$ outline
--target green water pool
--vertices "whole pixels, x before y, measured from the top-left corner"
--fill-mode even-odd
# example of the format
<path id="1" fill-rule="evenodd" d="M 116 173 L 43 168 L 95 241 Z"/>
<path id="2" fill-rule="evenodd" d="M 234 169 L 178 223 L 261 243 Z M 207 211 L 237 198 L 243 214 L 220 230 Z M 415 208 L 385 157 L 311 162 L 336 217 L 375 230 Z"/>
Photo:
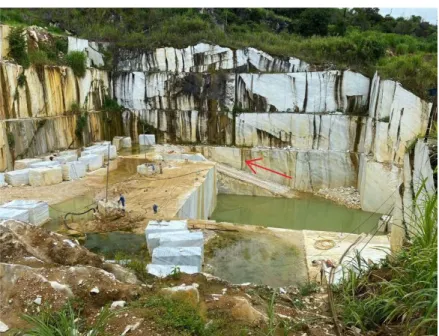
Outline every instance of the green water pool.
<path id="1" fill-rule="evenodd" d="M 211 217 L 213 219 L 219 222 L 226 222 L 301 230 L 303 229 L 310 230 L 344 232 L 351 232 L 355 233 L 368 232 L 376 227 L 380 215 L 354 209 L 350 209 L 325 199 L 312 196 L 304 196 L 304 198 L 297 199 L 228 195 L 218 195 L 217 200 L 217 205 Z"/>

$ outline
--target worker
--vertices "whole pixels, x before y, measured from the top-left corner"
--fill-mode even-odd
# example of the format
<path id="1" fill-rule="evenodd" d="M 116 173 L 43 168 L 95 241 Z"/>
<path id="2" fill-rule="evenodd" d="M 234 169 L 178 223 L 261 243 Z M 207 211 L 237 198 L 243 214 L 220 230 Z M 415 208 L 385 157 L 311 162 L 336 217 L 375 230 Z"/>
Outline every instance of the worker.
<path id="1" fill-rule="evenodd" d="M 160 161 L 159 166 L 160 174 L 163 174 L 162 164 Z"/>
<path id="2" fill-rule="evenodd" d="M 120 194 L 120 198 L 119 196 L 118 204 L 121 204 L 122 206 L 122 211 L 125 212 L 125 199 L 123 195 L 122 194 L 121 192 Z"/>
<path id="3" fill-rule="evenodd" d="M 154 203 L 153 208 L 154 214 L 157 214 L 158 210 L 158 206 L 155 204 Z"/>

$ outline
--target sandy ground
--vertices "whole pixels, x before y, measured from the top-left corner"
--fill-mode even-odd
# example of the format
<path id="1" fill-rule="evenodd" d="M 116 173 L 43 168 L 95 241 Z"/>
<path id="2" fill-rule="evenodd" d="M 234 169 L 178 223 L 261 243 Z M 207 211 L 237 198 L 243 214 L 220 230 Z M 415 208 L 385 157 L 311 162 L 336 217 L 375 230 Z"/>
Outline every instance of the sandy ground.
<path id="1" fill-rule="evenodd" d="M 94 220 L 84 223 L 69 224 L 70 227 L 81 232 L 108 232 L 118 230 L 127 230 L 142 233 L 149 220 L 158 219 L 170 219 L 175 217 L 183 202 L 189 190 L 193 188 L 196 183 L 203 181 L 208 171 L 213 168 L 214 164 L 210 162 L 167 162 L 163 164 L 163 174 L 158 174 L 151 176 L 141 176 L 136 174 L 120 182 L 113 184 L 109 189 L 109 201 L 115 201 L 119 198 L 119 194 L 122 193 L 126 200 L 126 210 L 125 214 L 119 211 L 116 215 L 105 218 L 98 217 Z M 105 195 L 103 188 L 100 192 L 96 193 L 96 199 L 103 199 Z M 158 213 L 154 215 L 153 208 L 154 203 L 158 205 Z M 126 157 L 125 160 L 131 160 Z"/>
<path id="2" fill-rule="evenodd" d="M 374 236 L 371 240 L 370 236 L 354 234 L 333 232 L 317 231 L 303 230 L 304 244 L 309 277 L 310 281 L 315 281 L 320 283 L 320 265 L 313 264 L 313 260 L 315 261 L 330 260 L 334 265 L 338 265 L 340 259 L 349 247 L 349 252 L 343 260 L 347 260 L 355 254 L 355 250 L 361 251 L 361 255 L 366 261 L 370 260 L 373 261 L 385 257 L 386 250 L 390 251 L 390 243 L 387 235 Z M 350 248 L 356 241 L 360 237 L 359 241 Z"/>

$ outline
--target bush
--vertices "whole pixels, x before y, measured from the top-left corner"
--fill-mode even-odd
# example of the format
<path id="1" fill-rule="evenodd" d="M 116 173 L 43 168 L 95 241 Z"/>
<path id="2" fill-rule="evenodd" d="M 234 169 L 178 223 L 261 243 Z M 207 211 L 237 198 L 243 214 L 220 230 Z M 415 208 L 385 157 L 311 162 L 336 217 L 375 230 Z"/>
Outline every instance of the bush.
<path id="1" fill-rule="evenodd" d="M 37 68 L 40 68 L 46 66 L 44 65 L 49 65 L 53 63 L 49 60 L 49 59 L 45 51 L 41 50 L 37 50 L 30 52 L 29 57 L 31 64 Z"/>
<path id="2" fill-rule="evenodd" d="M 19 87 L 23 87 L 26 83 L 26 77 L 23 71 L 22 74 L 21 72 L 17 79 L 17 83 Z"/>
<path id="3" fill-rule="evenodd" d="M 68 53 L 66 57 L 66 62 L 69 67 L 71 67 L 74 73 L 77 77 L 84 77 L 86 72 L 86 67 L 87 57 L 85 53 L 78 51 L 73 51 L 69 53 Z"/>
<path id="4" fill-rule="evenodd" d="M 65 54 L 69 53 L 68 52 L 68 40 L 65 38 L 56 38 L 55 42 L 55 46 L 56 50 L 57 50 Z"/>
<path id="5" fill-rule="evenodd" d="M 25 34 L 24 29 L 16 27 L 18 28 L 12 28 L 8 37 L 9 45 L 9 54 L 17 63 L 21 65 L 25 68 L 29 67 L 30 63 L 29 62 L 29 58 L 27 52 L 27 46 L 26 41 L 23 35 Z"/>
<path id="6" fill-rule="evenodd" d="M 82 140 L 82 135 L 84 130 L 87 125 L 88 117 L 88 113 L 86 112 L 81 115 L 82 116 L 77 117 L 75 133 L 76 137 L 80 140 Z"/>
<path id="7" fill-rule="evenodd" d="M 118 104 L 116 99 L 113 99 L 108 96 L 107 95 L 104 99 L 102 109 L 107 112 L 121 112 L 124 108 Z"/>

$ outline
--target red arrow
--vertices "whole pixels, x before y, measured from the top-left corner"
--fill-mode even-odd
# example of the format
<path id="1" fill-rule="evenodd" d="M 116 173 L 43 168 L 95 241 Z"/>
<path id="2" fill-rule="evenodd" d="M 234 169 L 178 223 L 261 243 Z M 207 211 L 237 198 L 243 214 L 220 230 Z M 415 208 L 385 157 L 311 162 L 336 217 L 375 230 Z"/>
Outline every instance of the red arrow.
<path id="1" fill-rule="evenodd" d="M 246 164 L 255 175 L 256 173 L 256 172 L 254 168 L 251 166 L 253 166 L 266 170 L 284 177 L 287 178 L 291 179 L 292 177 L 287 175 L 280 172 L 275 171 L 271 169 L 264 167 L 254 163 L 256 161 L 262 160 L 262 158 L 256 158 L 258 159 L 246 160 L 245 161 Z"/>

